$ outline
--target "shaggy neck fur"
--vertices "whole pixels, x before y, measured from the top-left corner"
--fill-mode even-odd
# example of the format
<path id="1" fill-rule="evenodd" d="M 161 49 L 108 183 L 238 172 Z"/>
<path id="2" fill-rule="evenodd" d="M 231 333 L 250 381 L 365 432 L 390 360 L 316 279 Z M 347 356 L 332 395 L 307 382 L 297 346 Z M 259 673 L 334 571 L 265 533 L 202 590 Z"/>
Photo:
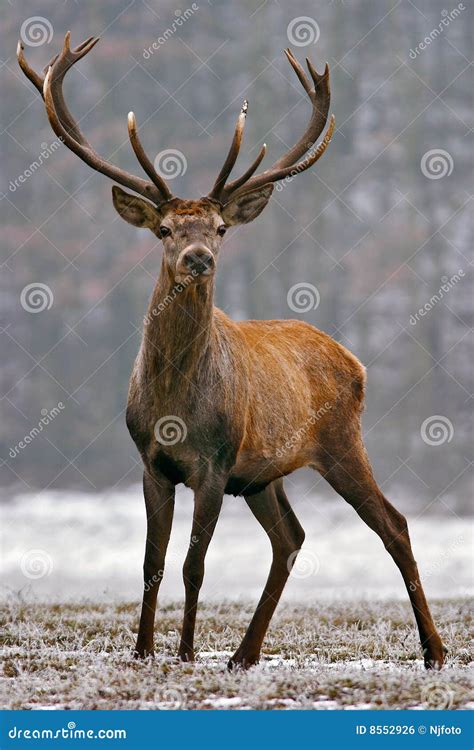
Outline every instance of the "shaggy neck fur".
<path id="1" fill-rule="evenodd" d="M 145 321 L 142 349 L 146 376 L 150 378 L 157 378 L 167 390 L 186 387 L 197 380 L 210 353 L 210 343 L 214 332 L 213 315 L 214 279 L 202 283 L 176 283 L 163 261 L 161 271 L 153 293 Z"/>

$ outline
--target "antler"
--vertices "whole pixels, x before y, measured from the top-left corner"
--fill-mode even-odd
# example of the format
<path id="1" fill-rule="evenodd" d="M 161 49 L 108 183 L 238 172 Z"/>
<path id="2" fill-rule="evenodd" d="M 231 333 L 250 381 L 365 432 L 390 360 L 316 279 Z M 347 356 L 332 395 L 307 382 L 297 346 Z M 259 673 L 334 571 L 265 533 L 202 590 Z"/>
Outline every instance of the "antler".
<path id="1" fill-rule="evenodd" d="M 236 127 L 230 151 L 209 196 L 209 197 L 224 204 L 237 193 L 247 192 L 265 184 L 281 180 L 290 175 L 296 175 L 312 166 L 323 155 L 331 140 L 335 125 L 334 114 L 330 119 L 327 131 L 322 141 L 313 150 L 312 148 L 326 125 L 330 103 L 329 68 L 327 63 L 323 74 L 318 74 L 310 60 L 306 59 L 308 70 L 312 80 L 312 84 L 291 51 L 287 49 L 285 53 L 298 78 L 312 103 L 312 114 L 306 130 L 298 141 L 268 169 L 258 175 L 252 176 L 265 155 L 266 149 L 265 143 L 256 159 L 243 175 L 226 185 L 226 181 L 236 161 L 240 149 L 248 104 L 244 102 Z M 297 161 L 310 150 L 305 160 Z"/>
<path id="2" fill-rule="evenodd" d="M 130 112 L 128 120 L 129 137 L 134 151 L 141 165 L 150 178 L 150 182 L 131 174 L 107 161 L 94 150 L 80 130 L 79 126 L 70 112 L 65 102 L 62 89 L 63 80 L 68 70 L 91 50 L 100 39 L 91 37 L 71 51 L 70 44 L 70 32 L 66 33 L 62 51 L 52 59 L 45 69 L 45 77 L 41 76 L 29 66 L 25 58 L 23 44 L 19 40 L 17 50 L 17 59 L 22 70 L 38 90 L 44 100 L 49 121 L 55 133 L 65 144 L 72 151 L 91 167 L 126 187 L 158 204 L 171 199 L 173 197 L 165 181 L 156 171 L 146 155 L 138 137 L 134 115 Z"/>

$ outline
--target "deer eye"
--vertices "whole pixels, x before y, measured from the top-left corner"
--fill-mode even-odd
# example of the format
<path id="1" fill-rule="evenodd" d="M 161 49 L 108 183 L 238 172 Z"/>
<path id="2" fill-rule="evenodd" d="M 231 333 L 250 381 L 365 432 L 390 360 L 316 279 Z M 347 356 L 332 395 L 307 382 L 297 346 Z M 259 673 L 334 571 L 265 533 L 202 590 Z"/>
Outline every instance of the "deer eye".
<path id="1" fill-rule="evenodd" d="M 159 227 L 159 230 L 161 238 L 163 238 L 171 235 L 171 230 L 167 227 L 163 225 Z"/>
<path id="2" fill-rule="evenodd" d="M 224 236 L 227 230 L 227 227 L 223 224 L 218 227 L 217 232 L 220 237 Z"/>

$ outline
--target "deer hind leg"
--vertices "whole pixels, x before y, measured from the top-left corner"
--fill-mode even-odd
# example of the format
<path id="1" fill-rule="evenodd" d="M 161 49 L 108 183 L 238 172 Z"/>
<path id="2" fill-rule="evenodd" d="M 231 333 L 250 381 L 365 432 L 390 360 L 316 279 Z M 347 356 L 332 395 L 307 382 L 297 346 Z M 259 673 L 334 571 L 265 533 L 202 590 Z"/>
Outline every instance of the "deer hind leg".
<path id="1" fill-rule="evenodd" d="M 144 657 L 153 654 L 153 644 L 154 624 L 158 590 L 162 579 L 166 552 L 170 536 L 174 509 L 174 486 L 164 479 L 153 478 L 145 470 L 143 480 L 143 485 L 147 518 L 147 533 L 144 566 L 144 590 L 139 629 L 135 651 L 136 657 Z"/>
<path id="2" fill-rule="evenodd" d="M 369 527 L 377 533 L 398 567 L 405 583 L 413 609 L 419 632 L 426 668 L 441 668 L 444 660 L 445 650 L 433 621 L 420 580 L 416 562 L 413 556 L 406 519 L 384 496 L 374 479 L 368 457 L 360 435 L 360 428 L 357 423 L 353 431 L 346 433 L 347 442 L 343 441 L 333 450 L 331 445 L 327 444 L 318 459 L 319 470 L 332 487 L 352 506 Z"/>
<path id="3" fill-rule="evenodd" d="M 269 575 L 262 595 L 250 624 L 240 645 L 228 664 L 229 670 L 237 665 L 247 668 L 258 662 L 262 643 L 272 616 L 279 600 L 298 552 L 303 543 L 305 534 L 291 507 L 284 491 L 282 480 L 276 480 L 262 492 L 245 498 L 252 512 L 268 535 L 272 546 L 273 558 Z"/>

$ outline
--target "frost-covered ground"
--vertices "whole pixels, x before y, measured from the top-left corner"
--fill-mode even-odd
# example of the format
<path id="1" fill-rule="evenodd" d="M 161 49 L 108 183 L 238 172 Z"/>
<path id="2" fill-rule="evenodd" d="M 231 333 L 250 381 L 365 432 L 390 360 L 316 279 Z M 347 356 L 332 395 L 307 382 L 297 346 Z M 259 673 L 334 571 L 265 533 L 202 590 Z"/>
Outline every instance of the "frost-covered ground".
<path id="1" fill-rule="evenodd" d="M 247 673 L 229 674 L 224 666 L 244 633 L 269 571 L 270 555 L 269 542 L 242 499 L 227 498 L 208 555 L 197 632 L 197 662 L 191 666 L 175 662 L 183 605 L 182 567 L 190 533 L 193 497 L 185 490 L 178 490 L 174 523 L 157 618 L 155 660 L 140 664 L 130 657 L 137 628 L 145 527 L 144 505 L 140 487 L 130 491 L 95 494 L 47 492 L 8 499 L 0 507 L 2 526 L 1 562 L 3 579 L 0 630 L 3 643 L 0 671 L 1 705 L 16 708 L 242 708 L 282 709 L 463 707 L 469 703 L 469 633 L 468 598 L 472 585 L 472 535 L 468 521 L 449 513 L 440 518 L 408 512 L 414 550 L 441 634 L 450 651 L 447 668 L 438 674 L 425 673 L 412 614 L 400 574 L 379 540 L 340 498 L 323 499 L 290 490 L 290 497 L 301 497 L 294 505 L 308 535 L 268 634 L 261 664 Z"/>
<path id="2" fill-rule="evenodd" d="M 179 664 L 174 657 L 177 649 L 182 608 L 171 604 L 161 607 L 157 618 L 155 659 L 137 663 L 130 655 L 138 622 L 138 604 L 25 604 L 13 596 L 2 608 L 3 658 L 0 673 L 0 707 L 14 708 L 123 709 L 269 709 L 470 708 L 470 620 L 467 600 L 435 601 L 432 610 L 450 654 L 445 669 L 437 674 L 424 671 L 409 605 L 398 602 L 350 602 L 310 606 L 291 604 L 280 606 L 266 639 L 262 663 L 247 672 L 229 673 L 224 665 L 237 645 L 252 614 L 252 605 L 235 603 L 209 603 L 200 608 L 197 632 L 197 661 L 193 664 Z"/>
<path id="3" fill-rule="evenodd" d="M 99 494 L 48 492 L 19 496 L 0 504 L 2 594 L 19 592 L 36 601 L 77 601 L 82 598 L 104 602 L 135 600 L 140 596 L 145 530 L 145 513 L 141 487 L 132 490 Z M 311 604 L 340 597 L 394 598 L 406 601 L 406 592 L 399 573 L 377 536 L 369 530 L 348 505 L 335 495 L 325 499 L 289 485 L 289 495 L 306 531 L 306 541 L 284 595 L 284 601 L 304 601 Z M 271 556 L 268 539 L 242 499 L 227 498 L 207 556 L 203 597 L 208 600 L 239 599 L 258 599 L 269 569 Z M 415 554 L 428 597 L 465 596 L 472 592 L 472 528 L 467 520 L 448 513 L 441 517 L 410 512 L 408 501 L 393 501 L 407 513 Z M 181 571 L 190 534 L 192 511 L 192 494 L 178 487 L 175 517 L 161 594 L 162 601 L 175 601 L 183 596 Z"/>

